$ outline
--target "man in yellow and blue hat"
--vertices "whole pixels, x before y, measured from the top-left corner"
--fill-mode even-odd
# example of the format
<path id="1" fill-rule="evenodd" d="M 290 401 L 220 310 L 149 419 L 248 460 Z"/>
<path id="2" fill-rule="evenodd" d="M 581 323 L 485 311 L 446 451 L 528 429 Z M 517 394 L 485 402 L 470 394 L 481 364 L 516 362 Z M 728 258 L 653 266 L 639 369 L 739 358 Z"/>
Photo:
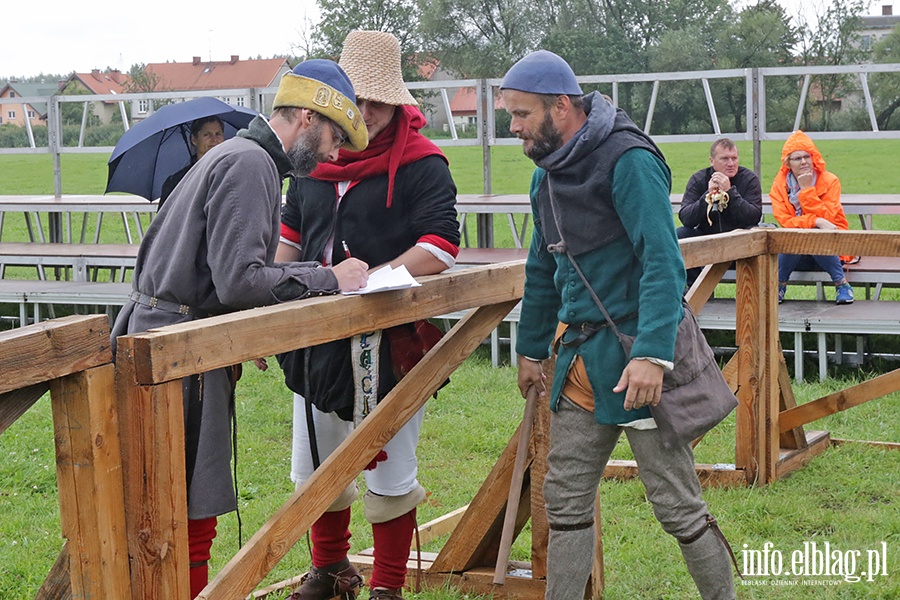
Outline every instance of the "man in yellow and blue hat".
<path id="1" fill-rule="evenodd" d="M 209 316 L 296 299 L 359 289 L 367 281 L 367 263 L 353 258 L 327 269 L 314 262 L 274 262 L 278 242 L 283 178 L 290 174 L 307 175 L 319 163 L 336 160 L 340 146 L 363 151 L 369 140 L 349 78 L 335 62 L 314 59 L 301 64 L 281 79 L 271 119 L 259 116 L 233 138 L 211 149 L 176 187 L 152 223 L 142 243 L 133 278 L 133 292 L 114 325 L 112 337 L 129 334 Z M 232 451 L 230 425 L 234 411 L 235 369 L 227 367 L 184 379 L 185 447 L 191 594 L 195 598 L 208 582 L 208 562 L 218 516 L 236 510 L 237 504 L 230 469 Z"/>

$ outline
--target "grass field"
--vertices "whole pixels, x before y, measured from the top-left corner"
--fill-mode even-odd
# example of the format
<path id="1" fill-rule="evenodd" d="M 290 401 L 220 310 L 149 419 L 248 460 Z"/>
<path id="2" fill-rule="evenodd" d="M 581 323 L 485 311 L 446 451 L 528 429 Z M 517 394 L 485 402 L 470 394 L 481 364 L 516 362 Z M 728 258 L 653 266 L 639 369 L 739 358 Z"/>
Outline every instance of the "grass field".
<path id="1" fill-rule="evenodd" d="M 767 541 L 787 558 L 809 541 L 848 553 L 887 548 L 887 575 L 853 583 L 838 577 L 756 577 L 736 586 L 739 599 L 900 599 L 900 452 L 856 444 L 833 447 L 793 475 L 768 487 L 709 490 L 704 494 L 741 562 L 744 550 L 762 550 Z M 419 511 L 420 523 L 439 517 L 469 502 L 520 421 L 523 403 L 516 390 L 513 367 L 492 368 L 484 348 L 463 364 L 436 400 L 429 400 L 419 453 L 421 481 L 430 495 Z M 45 398 L 0 436 L 0 540 L 0 600 L 32 598 L 61 548 L 50 402 Z M 674 541 L 661 531 L 638 481 L 601 483 L 607 600 L 689 599 L 697 597 Z M 248 364 L 238 390 L 240 507 L 245 541 L 289 496 L 291 401 L 276 362 L 270 358 L 270 370 L 261 373 Z M 896 164 L 900 142 L 823 142 L 820 147 L 848 193 L 899 192 L 900 176 Z M 813 423 L 807 430 L 829 430 L 833 437 L 900 442 L 900 392 Z M 0 194 L 52 194 L 52 166 L 48 157 L 0 155 Z M 105 156 L 65 155 L 62 164 L 64 193 L 102 193 L 105 180 Z M 525 193 L 532 168 L 516 148 L 494 148 L 494 192 Z M 674 171 L 674 190 L 682 189 L 690 173 L 706 164 L 707 144 L 670 144 L 663 148 Z M 734 415 L 707 436 L 697 450 L 698 463 L 734 463 Z M 451 148 L 447 152 L 461 193 L 481 192 L 480 150 Z M 239 548 L 236 515 L 223 516 L 213 551 L 212 572 L 218 571 Z M 837 380 L 794 385 L 800 404 L 874 375 L 844 370 Z M 309 568 L 307 546 L 301 541 L 266 579 L 266 585 L 298 574 Z M 352 526 L 354 552 L 371 546 L 371 534 L 357 505 Z M 406 595 L 413 600 L 460 600 L 471 597 L 448 588 Z M 771 180 L 780 146 L 765 147 L 764 180 Z M 513 547 L 512 559 L 529 560 L 529 533 L 527 529 Z M 3 240 L 24 236 L 22 225 L 8 215 Z M 627 444 L 621 443 L 613 457 L 629 458 Z M 892 221 L 878 221 L 879 228 L 900 229 Z M 437 552 L 445 540 L 440 539 L 425 549 Z M 498 241 L 506 225 L 497 223 Z M 749 162 L 749 149 L 741 146 L 742 154 Z"/>

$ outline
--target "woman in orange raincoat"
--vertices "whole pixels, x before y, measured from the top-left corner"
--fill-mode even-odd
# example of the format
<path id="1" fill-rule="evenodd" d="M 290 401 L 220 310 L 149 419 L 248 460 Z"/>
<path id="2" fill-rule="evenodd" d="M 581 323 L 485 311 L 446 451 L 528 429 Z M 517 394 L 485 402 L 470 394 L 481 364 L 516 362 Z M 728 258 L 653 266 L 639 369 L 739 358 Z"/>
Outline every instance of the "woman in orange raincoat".
<path id="1" fill-rule="evenodd" d="M 804 132 L 797 130 L 787 139 L 782 150 L 782 166 L 774 181 L 770 191 L 773 214 L 782 227 L 831 230 L 837 229 L 848 230 L 849 226 L 840 201 L 841 186 L 838 177 L 825 169 L 825 162 L 812 140 Z M 779 303 L 783 301 L 790 276 L 794 270 L 812 270 L 821 269 L 830 275 L 836 287 L 836 304 L 849 304 L 853 302 L 853 290 L 847 280 L 841 263 L 851 261 L 851 256 L 833 256 L 781 254 L 779 258 L 778 270 L 779 284 L 778 297 Z"/>

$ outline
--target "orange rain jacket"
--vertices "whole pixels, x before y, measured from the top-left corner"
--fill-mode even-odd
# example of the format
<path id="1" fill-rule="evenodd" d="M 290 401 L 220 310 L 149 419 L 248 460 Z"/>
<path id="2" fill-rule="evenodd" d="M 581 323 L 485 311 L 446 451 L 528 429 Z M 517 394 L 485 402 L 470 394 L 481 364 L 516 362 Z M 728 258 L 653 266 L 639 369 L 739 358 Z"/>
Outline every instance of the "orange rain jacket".
<path id="1" fill-rule="evenodd" d="M 849 224 L 840 202 L 841 186 L 838 177 L 825 169 L 825 162 L 821 154 L 811 139 L 803 131 L 797 130 L 786 140 L 782 150 L 782 164 L 769 193 L 774 217 L 783 228 L 815 228 L 816 218 L 823 218 L 833 223 L 838 229 L 849 230 Z M 791 169 L 786 165 L 787 156 L 796 151 L 806 151 L 811 155 L 816 179 L 815 187 L 799 191 L 801 214 L 797 215 L 794 207 L 789 200 L 786 178 Z M 848 263 L 855 258 L 851 256 L 840 256 L 841 262 Z"/>

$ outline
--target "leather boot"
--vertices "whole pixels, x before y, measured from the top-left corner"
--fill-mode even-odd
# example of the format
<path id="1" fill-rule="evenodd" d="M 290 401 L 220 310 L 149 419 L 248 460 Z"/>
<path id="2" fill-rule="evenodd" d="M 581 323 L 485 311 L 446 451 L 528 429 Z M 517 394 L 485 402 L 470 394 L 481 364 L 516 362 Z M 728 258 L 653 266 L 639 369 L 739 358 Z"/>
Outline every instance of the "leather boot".
<path id="1" fill-rule="evenodd" d="M 340 562 L 320 568 L 312 567 L 309 573 L 302 578 L 300 586 L 289 596 L 289 600 L 355 600 L 364 580 L 346 558 Z"/>

